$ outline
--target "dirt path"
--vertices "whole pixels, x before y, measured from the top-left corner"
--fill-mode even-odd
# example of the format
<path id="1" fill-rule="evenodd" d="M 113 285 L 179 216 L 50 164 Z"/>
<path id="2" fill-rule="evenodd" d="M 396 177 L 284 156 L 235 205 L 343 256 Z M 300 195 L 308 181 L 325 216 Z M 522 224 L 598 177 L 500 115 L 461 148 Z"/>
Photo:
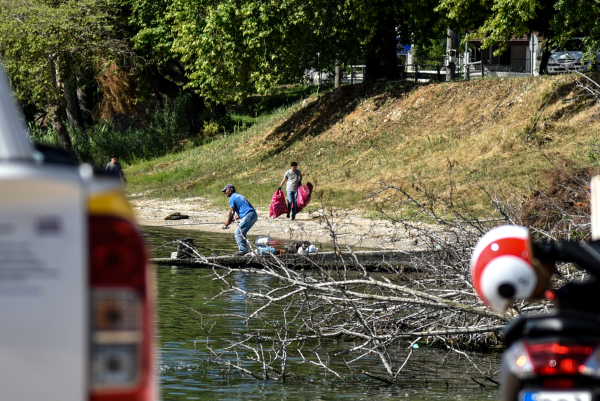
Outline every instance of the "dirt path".
<path id="1" fill-rule="evenodd" d="M 205 198 L 193 198 L 168 200 L 158 199 L 134 199 L 130 200 L 135 212 L 139 225 L 158 226 L 213 232 L 232 232 L 236 228 L 234 223 L 228 231 L 221 228 L 226 218 L 227 210 L 215 208 Z M 361 218 L 358 211 L 335 210 L 329 220 L 340 244 L 355 247 L 362 247 L 388 249 L 404 248 L 408 249 L 414 247 L 410 234 L 396 225 L 387 221 Z M 316 243 L 331 243 L 331 237 L 327 222 L 320 213 L 315 212 L 311 214 L 304 212 L 299 213 L 294 222 L 282 216 L 275 220 L 270 218 L 268 208 L 258 208 L 258 220 L 249 233 L 253 235 L 269 235 L 274 239 L 291 240 L 306 240 Z M 165 217 L 176 212 L 189 215 L 189 219 L 183 220 L 164 220 Z"/>

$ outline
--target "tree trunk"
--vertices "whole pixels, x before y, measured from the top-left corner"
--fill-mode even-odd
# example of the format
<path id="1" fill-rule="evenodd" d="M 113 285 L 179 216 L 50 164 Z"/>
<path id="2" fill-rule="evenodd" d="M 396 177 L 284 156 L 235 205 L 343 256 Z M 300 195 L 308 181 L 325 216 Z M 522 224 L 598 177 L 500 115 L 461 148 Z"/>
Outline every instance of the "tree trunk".
<path id="1" fill-rule="evenodd" d="M 224 103 L 219 102 L 219 103 L 216 102 L 211 100 L 210 102 L 211 114 L 211 119 L 215 121 L 218 120 L 226 115 L 226 108 L 224 104 Z"/>
<path id="2" fill-rule="evenodd" d="M 548 64 L 551 53 L 551 51 L 547 44 L 547 42 L 545 48 L 544 46 L 544 51 L 542 55 L 542 58 L 540 62 L 539 73 L 539 75 L 547 74 L 547 64 Z"/>
<path id="3" fill-rule="evenodd" d="M 79 108 L 82 114 L 83 119 L 85 125 L 89 126 L 93 125 L 94 121 L 94 117 L 92 111 L 94 106 L 93 93 L 93 88 L 77 88 L 77 96 L 79 104 Z"/>
<path id="4" fill-rule="evenodd" d="M 335 72 L 335 88 L 339 88 L 341 84 L 341 66 L 339 60 L 337 63 L 336 61 Z"/>
<path id="5" fill-rule="evenodd" d="M 367 46 L 366 59 L 366 70 L 364 80 L 366 82 L 373 82 L 379 79 L 384 78 L 392 80 L 399 79 L 399 75 L 397 65 L 397 53 L 396 26 L 391 0 L 386 0 L 378 6 L 378 23 L 375 34 Z"/>
<path id="6" fill-rule="evenodd" d="M 145 73 L 149 83 L 153 87 L 161 93 L 167 96 L 168 98 L 173 99 L 177 98 L 181 91 L 178 85 L 166 78 L 161 74 L 157 65 L 151 64 L 145 68 Z"/>
<path id="7" fill-rule="evenodd" d="M 67 106 L 67 101 L 63 97 L 59 97 L 49 105 L 48 114 L 53 127 L 64 149 L 72 153 L 72 143 L 69 134 L 65 125 L 63 121 L 65 114 Z"/>
<path id="8" fill-rule="evenodd" d="M 82 113 L 80 108 L 79 101 L 77 96 L 77 92 L 76 85 L 73 83 L 64 82 L 64 96 L 67 103 L 66 108 L 66 112 L 67 120 L 70 126 L 82 130 L 84 129 L 84 121 Z"/>
<path id="9" fill-rule="evenodd" d="M 79 107 L 85 126 L 92 126 L 94 123 L 94 117 L 92 111 L 95 105 L 94 94 L 98 90 L 97 82 L 92 73 L 88 75 L 78 75 L 77 80 L 77 96 L 79 104 Z"/>
<path id="10" fill-rule="evenodd" d="M 186 116 L 188 120 L 189 128 L 189 134 L 192 135 L 199 133 L 202 127 L 204 116 L 206 109 L 204 98 L 195 93 L 191 91 L 188 106 L 186 110 Z"/>
<path id="11" fill-rule="evenodd" d="M 449 26 L 447 29 L 446 48 L 447 63 L 446 64 L 446 82 L 450 82 L 454 79 L 455 65 L 453 61 L 451 61 L 451 52 L 453 49 L 453 44 L 454 32 Z"/>
<path id="12" fill-rule="evenodd" d="M 47 95 L 48 97 L 48 114 L 52 125 L 64 149 L 72 153 L 72 143 L 65 125 L 63 121 L 67 106 L 67 102 L 61 89 L 61 84 L 62 80 L 55 60 L 49 57 L 48 62 L 48 66 L 51 80 L 50 81 L 53 86 Z"/>

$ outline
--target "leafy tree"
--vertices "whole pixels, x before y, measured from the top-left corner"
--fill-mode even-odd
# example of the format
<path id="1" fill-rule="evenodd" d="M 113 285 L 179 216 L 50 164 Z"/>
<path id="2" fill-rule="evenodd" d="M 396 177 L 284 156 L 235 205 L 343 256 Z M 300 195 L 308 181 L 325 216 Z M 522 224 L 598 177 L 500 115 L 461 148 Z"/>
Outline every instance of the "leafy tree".
<path id="1" fill-rule="evenodd" d="M 541 7 L 540 0 L 441 0 L 437 9 L 446 13 L 449 18 L 455 21 L 464 21 L 461 26 L 466 30 L 477 30 L 477 35 L 482 37 L 482 44 L 484 48 L 497 44 L 501 45 L 499 52 L 506 50 L 508 41 L 514 36 L 520 36 L 530 32 L 529 22 L 535 18 L 537 10 Z"/>
<path id="2" fill-rule="evenodd" d="M 127 1 L 132 11 L 128 22 L 132 30 L 131 35 L 135 50 L 146 62 L 143 68 L 149 83 L 154 89 L 156 93 L 162 93 L 173 99 L 179 95 L 179 88 L 174 81 L 184 79 L 183 67 L 179 64 L 177 55 L 172 51 L 173 41 L 172 23 L 167 18 L 168 11 L 171 4 L 169 1 L 141 0 L 139 1 Z M 169 75 L 172 79 L 168 79 L 164 76 Z M 167 71 L 161 73 L 162 69 Z M 159 98 L 159 103 L 163 101 Z"/>
<path id="3" fill-rule="evenodd" d="M 178 53 L 190 81 L 188 85 L 211 99 L 241 99 L 252 90 L 261 93 L 271 91 L 278 84 L 298 80 L 308 68 L 331 71 L 337 62 L 366 63 L 367 81 L 373 81 L 379 78 L 397 78 L 396 39 L 399 33 L 405 38 L 415 37 L 419 40 L 426 40 L 440 30 L 442 17 L 439 13 L 431 11 L 437 3 L 432 0 L 407 1 L 403 0 L 286 0 L 275 2 L 251 0 L 174 0 L 169 16 L 173 22 L 173 50 Z"/>
<path id="4" fill-rule="evenodd" d="M 596 54 L 600 49 L 600 8 L 598 2 L 593 0 L 557 0 L 554 7 L 556 12 L 551 22 L 552 29 L 555 33 L 555 44 L 559 45 L 574 37 L 583 37 L 583 44 L 586 58 L 590 60 L 596 60 Z"/>
<path id="5" fill-rule="evenodd" d="M 239 100 L 252 91 L 267 92 L 280 83 L 294 81 L 301 77 L 305 68 L 312 66 L 319 68 L 331 63 L 331 53 L 327 51 L 328 40 L 337 33 L 342 39 L 344 34 L 334 27 L 330 30 L 326 20 L 333 22 L 336 15 L 331 12 L 333 7 L 315 7 L 317 3 L 303 0 L 285 0 L 278 2 L 260 2 L 253 0 L 221 0 L 216 2 L 204 0 L 174 0 L 170 15 L 174 22 L 173 29 L 175 33 L 174 50 L 179 54 L 190 81 L 188 85 L 213 100 Z M 313 35 L 321 35 L 322 43 L 316 42 Z"/>
<path id="6" fill-rule="evenodd" d="M 114 0 L 54 0 L 0 0 L 0 57 L 8 74 L 17 97 L 24 103 L 44 104 L 54 128 L 64 148 L 68 150 L 72 149 L 71 141 L 63 120 L 67 105 L 65 94 L 77 83 L 78 75 L 86 75 L 90 71 L 101 69 L 112 55 L 128 55 L 129 49 L 126 43 L 119 39 L 119 20 L 121 13 L 120 5 Z"/>
<path id="7" fill-rule="evenodd" d="M 145 61 L 143 67 L 144 83 L 150 86 L 159 104 L 164 107 L 162 95 L 174 101 L 185 93 L 184 97 L 187 101 L 188 110 L 187 117 L 191 133 L 197 133 L 205 110 L 204 100 L 195 93 L 184 91 L 183 86 L 189 82 L 178 54 L 173 51 L 174 33 L 172 27 L 173 23 L 168 14 L 173 2 L 168 0 L 163 1 L 147 0 L 128 0 L 128 4 L 131 10 L 129 24 L 132 30 L 132 40 L 135 50 Z"/>
<path id="8" fill-rule="evenodd" d="M 584 36 L 584 45 L 588 58 L 593 58 L 600 47 L 600 13 L 597 1 L 592 0 L 441 0 L 438 10 L 445 12 L 450 19 L 462 22 L 464 30 L 476 30 L 476 34 L 483 39 L 483 46 L 499 45 L 499 49 L 494 53 L 499 54 L 506 50 L 508 42 L 512 37 L 517 37 L 534 32 L 546 40 L 543 57 L 540 64 L 540 72 L 544 73 L 550 54 L 550 50 L 552 46 L 560 44 L 575 36 Z"/>

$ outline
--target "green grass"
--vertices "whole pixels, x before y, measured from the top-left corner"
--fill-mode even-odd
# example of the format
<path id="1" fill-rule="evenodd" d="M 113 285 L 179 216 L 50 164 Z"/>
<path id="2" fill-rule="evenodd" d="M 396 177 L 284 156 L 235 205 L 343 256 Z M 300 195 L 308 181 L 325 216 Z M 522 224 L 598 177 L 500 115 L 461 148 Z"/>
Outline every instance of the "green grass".
<path id="1" fill-rule="evenodd" d="M 454 203 L 461 201 L 480 215 L 490 214 L 490 201 L 478 187 L 496 187 L 499 183 L 510 191 L 511 196 L 526 196 L 552 165 L 545 156 L 562 166 L 562 159 L 571 159 L 583 167 L 597 164 L 597 146 L 600 123 L 584 110 L 559 118 L 552 118 L 567 103 L 557 102 L 545 110 L 542 120 L 552 122 L 543 131 L 534 131 L 533 140 L 526 143 L 524 133 L 530 123 L 530 116 L 539 114 L 543 98 L 560 77 L 502 79 L 411 87 L 390 84 L 378 91 L 356 93 L 347 99 L 338 99 L 335 103 L 312 108 L 316 98 L 327 100 L 330 90 L 321 90 L 302 105 L 306 89 L 291 86 L 286 92 L 263 99 L 250 99 L 248 105 L 269 104 L 261 113 L 251 107 L 236 109 L 231 118 L 239 128 L 210 138 L 200 145 L 189 143 L 184 150 L 149 160 L 134 161 L 126 167 L 130 194 L 141 197 L 203 197 L 219 207 L 226 207 L 226 199 L 219 191 L 226 183 L 232 183 L 256 206 L 268 207 L 272 195 L 291 161 L 298 161 L 307 181 L 317 182 L 317 192 L 322 193 L 326 206 L 353 208 L 379 187 L 378 182 L 383 181 L 407 188 L 416 196 L 423 196 L 411 187 L 421 182 L 436 196 L 448 197 L 450 188 L 448 162 L 455 162 L 452 173 Z M 374 217 L 379 206 L 387 204 L 377 197 L 373 202 L 363 205 L 363 214 Z M 277 127 L 288 127 L 279 135 L 268 135 Z M 510 99 L 518 106 L 505 106 Z M 314 202 L 308 210 L 318 208 L 318 203 Z M 297 103 L 285 104 L 296 97 Z"/>
<path id="2" fill-rule="evenodd" d="M 244 130 L 238 130 L 213 137 L 203 145 L 177 153 L 167 155 L 153 159 L 135 163 L 126 169 L 130 192 L 153 191 L 151 196 L 173 197 L 209 196 L 220 195 L 220 190 L 226 183 L 234 183 L 240 192 L 248 194 L 249 199 L 257 199 L 258 203 L 270 202 L 269 192 L 273 186 L 266 183 L 257 183 L 247 179 L 249 167 L 255 167 L 255 163 L 248 165 L 246 154 L 247 148 L 240 152 L 240 148 L 248 139 L 257 135 L 293 111 L 289 108 L 277 110 L 270 114 L 255 118 L 255 124 Z M 224 198 L 221 203 L 225 204 Z"/>

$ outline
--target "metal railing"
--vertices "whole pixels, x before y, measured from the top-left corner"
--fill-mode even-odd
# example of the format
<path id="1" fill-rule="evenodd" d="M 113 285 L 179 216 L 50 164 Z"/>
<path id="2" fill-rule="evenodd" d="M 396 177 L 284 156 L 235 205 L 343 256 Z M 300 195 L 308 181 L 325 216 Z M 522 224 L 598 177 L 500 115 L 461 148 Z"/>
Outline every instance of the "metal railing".
<path id="1" fill-rule="evenodd" d="M 485 63 L 486 67 L 490 71 L 507 72 L 511 72 L 524 73 L 531 72 L 531 60 L 527 59 L 511 59 L 508 63 L 504 64 L 494 63 Z"/>
<path id="2" fill-rule="evenodd" d="M 405 79 L 414 78 L 415 82 L 417 82 L 421 79 L 425 79 L 441 81 L 445 80 L 446 71 L 446 67 L 444 65 L 438 64 L 412 63 L 414 64 L 403 64 L 397 65 L 400 73 L 400 79 L 404 80 Z"/>
<path id="3" fill-rule="evenodd" d="M 485 76 L 485 67 L 480 60 L 475 62 L 471 62 L 460 65 L 458 70 L 460 75 L 466 80 L 471 80 L 471 74 L 475 75 L 479 70 L 482 80 Z"/>
<path id="4" fill-rule="evenodd" d="M 531 69 L 532 63 L 530 59 L 511 59 L 504 64 L 494 63 L 489 63 L 489 60 L 477 61 L 465 63 L 463 57 L 458 57 L 456 61 L 456 65 L 455 69 L 456 73 L 455 78 L 467 80 L 481 78 L 498 73 L 531 73 Z M 445 58 L 436 58 L 414 57 L 412 64 L 398 64 L 400 79 L 414 79 L 416 83 L 420 80 L 431 80 L 444 81 L 446 78 L 447 68 L 445 64 Z M 351 65 L 346 67 L 342 73 L 342 82 L 352 84 L 364 82 L 366 70 L 366 65 Z M 327 81 L 332 80 L 333 75 L 326 72 L 322 72 L 311 71 L 306 76 L 311 83 L 318 84 Z"/>
<path id="5" fill-rule="evenodd" d="M 418 55 L 412 57 L 412 63 L 418 64 L 431 65 L 445 65 L 445 57 L 433 58 L 429 57 L 419 56 Z"/>
<path id="6" fill-rule="evenodd" d="M 348 73 L 344 72 L 344 77 L 342 77 L 342 81 L 348 81 L 352 84 L 356 83 L 363 82 L 365 74 L 366 66 L 364 65 L 350 65 L 348 68 Z"/>

